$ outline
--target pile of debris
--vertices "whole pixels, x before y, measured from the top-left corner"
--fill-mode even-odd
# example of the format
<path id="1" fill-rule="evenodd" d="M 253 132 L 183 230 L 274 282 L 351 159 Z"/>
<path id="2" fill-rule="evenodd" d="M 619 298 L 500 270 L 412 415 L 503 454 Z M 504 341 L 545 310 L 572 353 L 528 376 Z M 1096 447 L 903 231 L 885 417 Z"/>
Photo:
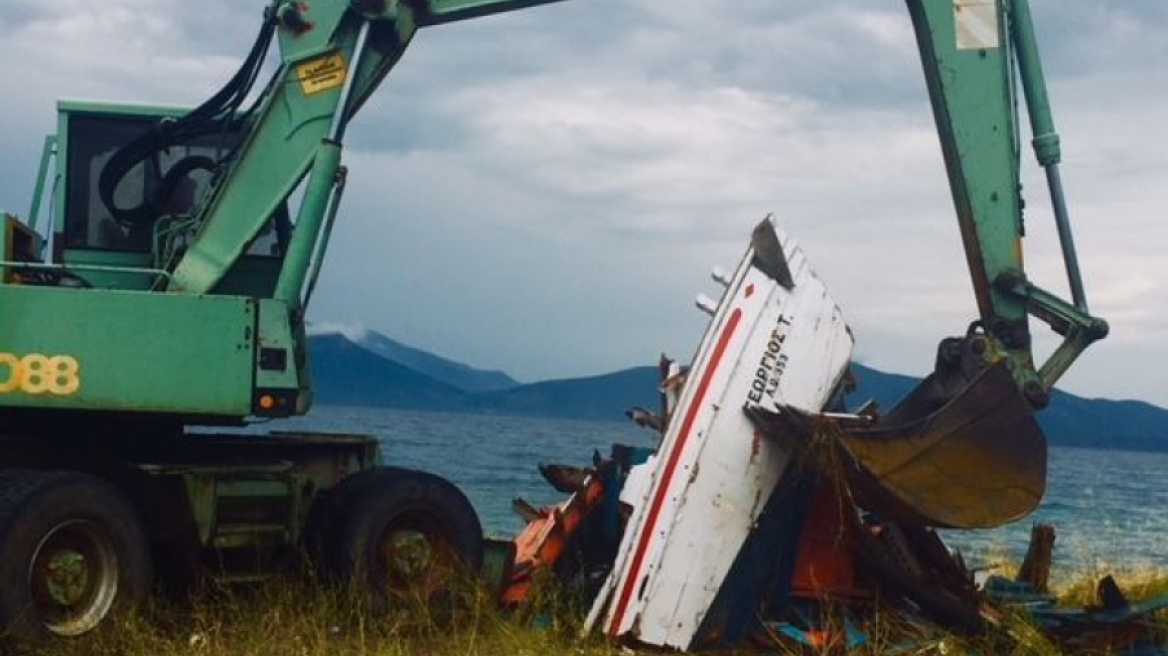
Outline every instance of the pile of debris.
<path id="1" fill-rule="evenodd" d="M 633 409 L 630 418 L 661 433 L 656 449 L 616 445 L 606 459 L 595 453 L 591 467 L 540 466 L 546 479 L 569 498 L 554 507 L 537 509 L 517 501 L 529 524 L 516 539 L 502 594 L 505 605 L 523 604 L 539 572 L 550 572 L 579 592 L 590 609 L 584 626 L 626 643 L 686 650 L 775 643 L 844 650 L 871 643 L 875 618 L 905 627 L 905 650 L 945 635 L 977 637 L 1010 651 L 1024 636 L 1016 619 L 1021 612 L 1046 640 L 1071 653 L 1168 654 L 1158 643 L 1152 613 L 1168 604 L 1168 598 L 1130 605 L 1109 577 L 1100 582 L 1097 607 L 1064 610 L 1047 591 L 1054 529 L 1037 525 L 1028 555 L 1016 578 L 991 577 L 979 586 L 961 558 L 941 541 L 935 528 L 990 528 L 1025 517 L 1043 497 L 1046 474 L 1046 439 L 1004 367 L 983 365 L 985 341 L 977 331 L 941 342 L 934 374 L 884 416 L 870 403 L 846 413 L 853 337 L 839 310 L 795 243 L 767 219 L 758 226 L 733 278 L 716 277 L 726 288 L 718 305 L 698 302 L 713 318 L 689 369 L 662 358 L 661 412 Z"/>
<path id="2" fill-rule="evenodd" d="M 551 507 L 524 510 L 530 521 L 515 541 L 514 563 L 508 572 L 501 600 L 510 607 L 522 605 L 541 571 L 548 571 L 592 608 L 586 626 L 604 630 L 611 638 L 631 644 L 667 647 L 691 651 L 750 645 L 772 648 L 847 651 L 880 641 L 882 653 L 917 653 L 922 644 L 936 644 L 953 634 L 979 644 L 1000 645 L 991 653 L 1016 653 L 1017 643 L 1033 643 L 1036 638 L 1025 627 L 1037 628 L 1042 639 L 1068 654 L 1111 654 L 1117 656 L 1168 656 L 1155 612 L 1168 607 L 1168 595 L 1130 604 L 1109 575 L 1098 582 L 1096 605 L 1079 608 L 1061 607 L 1049 587 L 1055 528 L 1036 523 L 1025 559 L 1014 577 L 990 576 L 979 583 L 958 552 L 948 548 L 934 529 L 887 520 L 856 508 L 835 482 L 808 469 L 790 476 L 801 478 L 773 505 L 744 547 L 730 557 L 732 563 L 721 583 L 694 579 L 714 561 L 724 558 L 719 533 L 672 537 L 688 552 L 710 561 L 659 575 L 683 594 L 662 599 L 657 592 L 636 595 L 634 621 L 617 624 L 610 583 L 622 579 L 615 567 L 631 508 L 619 500 L 623 478 L 653 455 L 645 449 L 615 444 L 608 458 L 595 457 L 591 468 L 540 465 L 541 472 L 558 490 L 570 493 L 564 502 Z M 703 585 L 705 605 L 683 606 L 685 587 Z"/>

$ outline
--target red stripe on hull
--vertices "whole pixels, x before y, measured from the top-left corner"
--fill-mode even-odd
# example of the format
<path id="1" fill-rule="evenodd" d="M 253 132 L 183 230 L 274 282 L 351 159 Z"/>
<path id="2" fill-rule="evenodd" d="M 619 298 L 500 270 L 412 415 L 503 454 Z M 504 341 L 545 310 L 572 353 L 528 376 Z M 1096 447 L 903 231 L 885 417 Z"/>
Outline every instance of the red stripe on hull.
<path id="1" fill-rule="evenodd" d="M 651 504 L 645 526 L 654 527 L 685 445 L 708 390 L 714 374 L 717 370 L 732 337 L 742 317 L 742 309 L 736 308 L 731 314 L 716 345 L 710 361 L 701 379 L 693 401 L 687 412 L 675 447 L 666 466 L 662 484 L 658 485 L 657 492 Z M 609 634 L 614 637 L 624 617 L 643 562 L 652 531 L 643 531 L 640 537 L 640 541 L 635 552 L 630 574 L 627 578 L 621 591 Z"/>

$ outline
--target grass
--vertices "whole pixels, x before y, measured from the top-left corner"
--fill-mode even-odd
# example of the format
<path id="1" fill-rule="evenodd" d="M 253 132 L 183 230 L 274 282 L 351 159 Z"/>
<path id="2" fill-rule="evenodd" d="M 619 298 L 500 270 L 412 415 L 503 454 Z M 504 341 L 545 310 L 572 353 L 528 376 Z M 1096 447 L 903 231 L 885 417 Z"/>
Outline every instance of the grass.
<path id="1" fill-rule="evenodd" d="M 454 602 L 439 604 L 400 601 L 388 610 L 382 610 L 365 595 L 320 586 L 305 579 L 290 578 L 248 588 L 204 591 L 185 601 L 154 600 L 148 605 L 122 615 L 85 637 L 16 650 L 31 656 L 239 656 L 626 656 L 637 653 L 599 638 L 580 638 L 580 626 L 586 610 L 575 606 L 549 587 L 542 587 L 533 606 L 509 614 L 498 611 L 489 593 L 479 588 L 461 591 Z M 775 654 L 811 654 L 989 656 L 1066 656 L 1023 615 L 1006 615 L 1001 622 L 1014 640 L 958 637 L 906 615 L 877 607 L 861 622 L 870 644 L 850 652 L 839 645 L 807 650 L 789 643 L 769 642 L 760 651 Z M 1136 600 L 1168 592 L 1168 578 L 1161 573 L 1141 572 L 1118 577 L 1122 588 Z M 1095 579 L 1085 577 L 1067 587 L 1066 596 L 1075 603 L 1089 603 Z M 740 649 L 722 654 L 760 653 L 758 649 Z"/>
<path id="2" fill-rule="evenodd" d="M 599 640 L 581 642 L 578 637 L 581 612 L 570 612 L 548 595 L 541 605 L 560 609 L 550 616 L 535 607 L 522 613 L 501 614 L 488 592 L 476 587 L 458 592 L 457 599 L 426 603 L 415 600 L 398 600 L 388 611 L 366 594 L 326 587 L 306 579 L 288 578 L 257 586 L 203 591 L 184 601 L 153 599 L 145 606 L 123 613 L 82 638 L 18 647 L 16 652 L 33 656 L 243 656 L 542 656 L 546 655 L 605 656 L 619 654 L 620 650 Z"/>

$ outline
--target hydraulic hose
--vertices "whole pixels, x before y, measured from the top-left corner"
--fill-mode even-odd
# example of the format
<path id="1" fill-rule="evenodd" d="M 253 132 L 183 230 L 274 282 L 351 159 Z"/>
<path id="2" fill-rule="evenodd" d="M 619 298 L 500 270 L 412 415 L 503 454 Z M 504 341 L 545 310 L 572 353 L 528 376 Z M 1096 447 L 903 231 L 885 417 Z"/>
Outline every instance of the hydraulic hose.
<path id="1" fill-rule="evenodd" d="M 141 227 L 155 220 L 185 174 L 196 168 L 211 168 L 205 158 L 185 166 L 175 166 L 179 173 L 165 175 L 150 195 L 138 207 L 118 207 L 114 197 L 119 186 L 128 173 L 147 158 L 170 147 L 187 143 L 198 137 L 216 133 L 229 133 L 236 125 L 254 112 L 255 104 L 240 116 L 239 110 L 255 83 L 272 40 L 276 24 L 269 11 L 249 53 L 239 69 L 217 93 L 190 112 L 176 119 L 160 121 L 134 139 L 124 145 L 107 161 L 100 174 L 98 182 L 99 196 L 115 221 L 127 227 Z"/>

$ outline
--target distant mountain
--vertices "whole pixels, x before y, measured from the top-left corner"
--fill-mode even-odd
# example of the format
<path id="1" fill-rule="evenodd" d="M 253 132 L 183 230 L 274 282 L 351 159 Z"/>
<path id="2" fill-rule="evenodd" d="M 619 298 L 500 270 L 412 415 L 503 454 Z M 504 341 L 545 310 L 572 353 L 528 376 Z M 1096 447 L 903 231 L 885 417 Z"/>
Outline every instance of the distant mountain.
<path id="1" fill-rule="evenodd" d="M 594 377 L 548 381 L 519 386 L 508 390 L 477 394 L 468 398 L 468 409 L 505 414 L 582 419 L 626 420 L 625 411 L 635 405 L 656 409 L 659 403 L 656 389 L 659 381 L 657 366 L 634 368 Z"/>
<path id="2" fill-rule="evenodd" d="M 460 362 L 453 361 L 401 343 L 375 331 L 362 329 L 340 331 L 326 331 L 309 337 L 310 345 L 314 340 L 330 336 L 341 336 L 381 357 L 409 368 L 419 373 L 467 392 L 477 392 L 499 390 L 514 387 L 520 383 L 501 371 L 476 369 Z"/>
<path id="3" fill-rule="evenodd" d="M 879 371 L 858 363 L 853 363 L 851 367 L 858 384 L 857 391 L 849 395 L 849 405 L 858 406 L 870 399 L 878 403 L 879 408 L 884 411 L 891 409 L 896 403 L 907 395 L 918 383 L 920 379 L 910 376 Z"/>
<path id="4" fill-rule="evenodd" d="M 324 404 L 430 410 L 448 410 L 461 408 L 466 393 L 456 387 L 376 354 L 339 334 L 325 334 L 311 337 L 308 342 L 311 372 L 316 402 Z"/>
<path id="5" fill-rule="evenodd" d="M 1055 389 L 1049 406 L 1038 414 L 1038 420 L 1052 445 L 1096 448 L 1107 447 L 1141 451 L 1155 451 L 1168 450 L 1168 410 L 1140 401 L 1123 401 L 1084 398 Z M 849 404 L 857 406 L 871 397 L 885 411 L 889 410 L 915 386 L 919 379 L 903 375 L 886 373 L 858 364 L 852 364 L 859 383 L 857 392 L 849 396 Z"/>
<path id="6" fill-rule="evenodd" d="M 315 334 L 308 341 L 318 402 L 330 404 L 599 420 L 624 420 L 624 411 L 634 405 L 657 408 L 657 365 L 638 367 L 599 376 L 519 384 L 502 372 L 485 372 L 408 347 L 376 333 L 365 330 L 356 342 L 339 333 Z M 1061 446 L 1110 447 L 1134 450 L 1168 450 L 1168 410 L 1142 402 L 1089 399 L 1056 390 L 1049 408 L 1037 415 L 1051 444 Z M 918 378 L 879 371 L 861 364 L 852 365 L 860 386 L 847 399 L 852 409 L 870 398 L 887 412 L 917 384 Z M 511 382 L 506 388 L 472 391 L 467 380 Z"/>
<path id="7" fill-rule="evenodd" d="M 501 371 L 476 369 L 465 364 L 440 357 L 425 351 L 404 345 L 375 331 L 366 331 L 363 339 L 357 343 L 381 356 L 468 392 L 482 392 L 512 388 L 520 383 Z"/>
<path id="8" fill-rule="evenodd" d="M 546 381 L 523 385 L 501 372 L 476 369 L 400 343 L 375 331 L 347 329 L 315 333 L 307 339 L 317 402 L 336 405 L 387 407 L 585 419 L 625 420 L 624 411 L 635 405 L 657 408 L 657 366 L 637 368 L 588 378 Z"/>
<path id="9" fill-rule="evenodd" d="M 1128 400 L 1087 399 L 1056 391 L 1050 406 L 1039 415 L 1039 421 L 1054 444 L 1094 448 L 1105 447 L 1137 451 L 1155 451 L 1168 450 L 1168 410 L 1144 402 Z"/>

